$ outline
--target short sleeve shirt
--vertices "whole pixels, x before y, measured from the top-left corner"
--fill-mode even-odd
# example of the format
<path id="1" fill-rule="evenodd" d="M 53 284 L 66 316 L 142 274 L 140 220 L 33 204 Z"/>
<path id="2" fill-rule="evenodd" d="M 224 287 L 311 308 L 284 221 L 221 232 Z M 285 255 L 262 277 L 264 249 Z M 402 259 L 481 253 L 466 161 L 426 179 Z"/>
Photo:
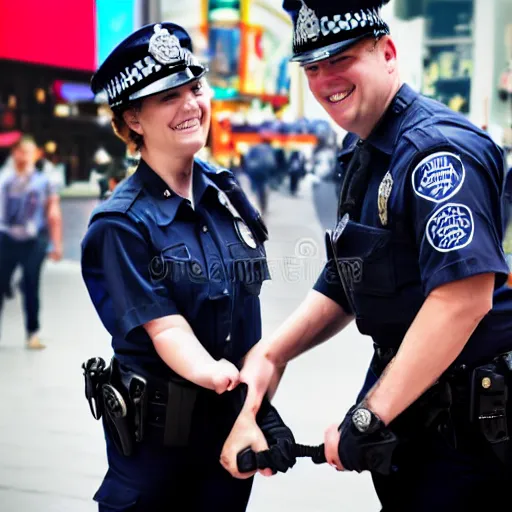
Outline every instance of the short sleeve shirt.
<path id="1" fill-rule="evenodd" d="M 261 336 L 261 320 L 259 294 L 263 281 L 269 277 L 264 248 L 255 240 L 246 224 L 238 217 L 226 197 L 209 176 L 213 172 L 198 159 L 194 165 L 193 188 L 194 208 L 191 202 L 175 194 L 143 160 L 134 174 L 118 186 L 112 196 L 95 212 L 82 244 L 82 273 L 93 303 L 104 325 L 112 336 L 116 356 L 131 366 L 138 365 L 152 373 L 166 374 L 168 369 L 158 356 L 143 326 L 151 320 L 175 314 L 184 316 L 197 337 L 214 358 L 226 357 L 236 363 Z"/>

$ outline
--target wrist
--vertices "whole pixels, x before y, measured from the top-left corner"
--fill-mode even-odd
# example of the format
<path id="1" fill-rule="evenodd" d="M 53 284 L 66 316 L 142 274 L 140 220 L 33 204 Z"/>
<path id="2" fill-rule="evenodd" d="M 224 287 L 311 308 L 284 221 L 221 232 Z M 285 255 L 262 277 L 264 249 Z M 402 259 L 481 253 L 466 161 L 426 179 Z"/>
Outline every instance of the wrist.
<path id="1" fill-rule="evenodd" d="M 387 426 L 394 419 L 394 415 L 392 413 L 390 405 L 385 400 L 380 400 L 374 396 L 367 396 L 360 404 L 365 407 L 371 411 Z"/>
<path id="2" fill-rule="evenodd" d="M 191 373 L 189 377 L 184 377 L 186 378 L 195 384 L 201 387 L 211 390 L 215 390 L 215 386 L 216 366 L 218 362 L 212 359 L 212 361 L 206 361 L 202 363 L 204 364 L 197 365 Z"/>

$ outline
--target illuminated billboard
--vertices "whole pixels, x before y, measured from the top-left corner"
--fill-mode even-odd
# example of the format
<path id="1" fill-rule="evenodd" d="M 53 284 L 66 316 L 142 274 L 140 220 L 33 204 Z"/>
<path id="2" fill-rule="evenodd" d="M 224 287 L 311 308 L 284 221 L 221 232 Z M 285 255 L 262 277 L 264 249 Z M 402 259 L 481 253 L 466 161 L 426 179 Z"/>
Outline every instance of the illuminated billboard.
<path id="1" fill-rule="evenodd" d="M 39 0 L 24 0 L 22 1 L 2 1 L 0 20 L 0 59 L 6 59 L 80 70 L 93 71 L 96 66 L 95 35 L 95 0 L 47 0 L 43 2 Z"/>
<path id="2" fill-rule="evenodd" d="M 135 0 L 96 0 L 96 30 L 97 52 L 97 65 L 101 64 L 115 47 L 135 30 L 134 22 L 135 8 Z"/>

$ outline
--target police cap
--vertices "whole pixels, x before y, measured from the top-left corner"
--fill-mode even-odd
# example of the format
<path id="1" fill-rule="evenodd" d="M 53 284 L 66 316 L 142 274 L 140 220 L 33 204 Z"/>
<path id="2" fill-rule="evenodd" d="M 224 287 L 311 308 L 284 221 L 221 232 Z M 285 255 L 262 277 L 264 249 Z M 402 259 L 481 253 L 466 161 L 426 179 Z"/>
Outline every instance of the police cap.
<path id="1" fill-rule="evenodd" d="M 318 61 L 323 60 L 346 50 L 361 40 L 368 37 L 379 37 L 389 33 L 389 28 L 380 15 L 380 7 L 390 0 L 344 0 L 340 1 L 326 0 L 284 0 L 283 7 L 288 13 L 292 19 L 294 28 L 292 61 L 296 61 L 303 65 Z"/>
<path id="2" fill-rule="evenodd" d="M 135 100 L 184 85 L 203 76 L 206 69 L 193 54 L 192 42 L 187 32 L 181 27 L 171 22 L 147 25 L 137 30 L 123 41 L 113 50 L 94 75 L 91 82 L 91 88 L 94 94 L 105 92 L 107 96 L 109 106 L 113 108 L 123 106 Z"/>

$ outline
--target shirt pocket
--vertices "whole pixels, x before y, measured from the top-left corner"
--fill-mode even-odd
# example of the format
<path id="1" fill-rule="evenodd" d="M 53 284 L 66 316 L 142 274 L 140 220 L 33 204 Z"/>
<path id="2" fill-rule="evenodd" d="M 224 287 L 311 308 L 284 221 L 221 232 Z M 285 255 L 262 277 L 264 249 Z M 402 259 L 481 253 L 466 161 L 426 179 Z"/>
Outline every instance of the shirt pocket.
<path id="1" fill-rule="evenodd" d="M 232 278 L 235 284 L 241 284 L 244 290 L 251 295 L 259 295 L 260 293 L 263 281 L 267 280 L 271 278 L 266 256 L 263 247 L 259 247 L 253 249 L 242 243 L 232 243 L 228 247 L 231 258 L 231 270 Z"/>
<path id="2" fill-rule="evenodd" d="M 150 266 L 152 279 L 161 281 L 178 289 L 181 293 L 191 289 L 193 285 L 204 285 L 207 280 L 207 276 L 204 265 L 197 258 L 193 258 L 189 249 L 185 243 L 179 243 L 174 245 L 166 247 L 159 252 L 161 253 L 153 258 Z"/>
<path id="3" fill-rule="evenodd" d="M 342 272 L 346 277 L 350 287 L 354 293 L 359 293 L 386 296 L 392 295 L 396 289 L 395 269 L 393 264 L 392 235 L 390 231 L 363 225 L 350 221 L 337 243 L 337 258 Z"/>

